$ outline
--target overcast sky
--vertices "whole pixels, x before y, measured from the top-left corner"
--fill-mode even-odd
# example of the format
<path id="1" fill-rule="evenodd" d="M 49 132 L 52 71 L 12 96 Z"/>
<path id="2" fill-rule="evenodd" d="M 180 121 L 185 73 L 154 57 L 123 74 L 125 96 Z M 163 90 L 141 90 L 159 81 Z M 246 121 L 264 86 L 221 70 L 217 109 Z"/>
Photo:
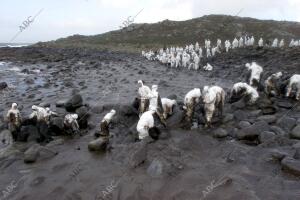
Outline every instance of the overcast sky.
<path id="1" fill-rule="evenodd" d="M 117 0 L 19 0 L 1 0 L 0 7 L 0 42 L 4 43 L 8 42 L 20 31 L 20 27 L 25 20 L 30 16 L 34 16 L 40 12 L 40 13 L 30 25 L 15 38 L 12 42 L 33 42 L 54 40 L 60 38 L 76 34 L 87 35 L 92 35 L 118 29 L 127 17 L 136 15 L 141 9 L 142 11 L 135 19 L 135 23 L 154 23 L 165 19 L 176 20 L 185 20 L 211 14 L 221 14 L 236 15 L 242 9 L 243 9 L 239 16 L 246 17 L 252 17 L 260 19 L 268 19 L 294 21 L 300 21 L 300 0 Z"/>

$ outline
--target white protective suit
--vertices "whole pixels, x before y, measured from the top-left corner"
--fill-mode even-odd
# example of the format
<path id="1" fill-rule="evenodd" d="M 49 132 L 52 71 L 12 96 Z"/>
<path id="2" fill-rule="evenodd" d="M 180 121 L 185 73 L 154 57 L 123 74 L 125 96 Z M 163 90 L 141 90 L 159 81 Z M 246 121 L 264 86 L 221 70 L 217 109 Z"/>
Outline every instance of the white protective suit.
<path id="1" fill-rule="evenodd" d="M 136 130 L 137 129 L 139 139 L 143 139 L 148 136 L 149 136 L 149 131 L 148 133 L 149 128 L 155 127 L 154 126 L 154 119 L 153 117 L 154 111 L 151 111 L 151 110 L 144 113 L 143 113 L 138 122 L 137 126 Z"/>
<path id="2" fill-rule="evenodd" d="M 290 97 L 292 90 L 294 87 L 296 90 L 296 99 L 299 100 L 300 100 L 300 75 L 298 74 L 293 75 L 290 79 L 289 82 L 289 83 L 287 87 L 287 91 L 286 96 L 289 97 Z"/>

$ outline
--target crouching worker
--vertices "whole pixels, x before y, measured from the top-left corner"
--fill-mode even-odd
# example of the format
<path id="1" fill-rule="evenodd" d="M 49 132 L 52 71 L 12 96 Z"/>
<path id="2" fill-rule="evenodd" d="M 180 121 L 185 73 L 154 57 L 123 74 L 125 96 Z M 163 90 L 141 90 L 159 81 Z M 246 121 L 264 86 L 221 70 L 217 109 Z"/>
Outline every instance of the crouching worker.
<path id="1" fill-rule="evenodd" d="M 158 128 L 156 126 L 155 128 L 154 117 L 155 111 L 151 111 L 151 110 L 144 113 L 143 114 L 140 118 L 136 128 L 138 133 L 138 139 L 141 140 L 142 140 L 148 136 L 150 136 L 154 139 L 156 140 L 159 138 L 160 132 Z"/>
<path id="2" fill-rule="evenodd" d="M 159 118 L 161 123 L 166 127 L 166 123 L 165 119 L 163 115 L 163 111 L 162 102 L 159 93 L 157 92 L 158 86 L 153 84 L 151 92 L 150 101 L 149 110 L 151 110 L 155 112 Z"/>
<path id="3" fill-rule="evenodd" d="M 163 110 L 163 115 L 164 119 L 167 119 L 167 117 L 173 114 L 173 108 L 176 104 L 176 100 L 172 100 L 167 98 L 163 98 L 161 99 Z"/>
<path id="4" fill-rule="evenodd" d="M 298 74 L 296 74 L 292 76 L 289 80 L 289 82 L 287 88 L 286 97 L 291 97 L 292 95 L 292 90 L 295 89 L 295 96 L 296 100 L 300 100 L 300 75 Z"/>
<path id="5" fill-rule="evenodd" d="M 145 83 L 141 80 L 139 80 L 138 83 L 139 87 L 138 92 L 138 97 L 140 101 L 139 104 L 139 117 L 141 117 L 141 115 L 149 109 L 149 99 L 151 95 L 151 91 L 149 87 L 143 84 Z"/>
<path id="6" fill-rule="evenodd" d="M 219 115 L 217 116 L 222 117 L 223 113 L 223 109 L 225 102 L 225 92 L 221 87 L 217 86 L 213 86 L 211 87 L 205 86 L 203 90 L 203 97 L 205 116 L 206 122 L 205 127 L 211 127 L 211 122 L 216 109 L 218 109 Z"/>
<path id="7" fill-rule="evenodd" d="M 185 114 L 185 122 L 190 124 L 192 122 L 192 118 L 194 114 L 195 108 L 197 103 L 199 103 L 201 95 L 201 90 L 198 88 L 194 88 L 193 90 L 189 91 L 186 95 L 184 99 L 184 104 L 183 109 L 184 109 L 186 113 Z"/>
<path id="8" fill-rule="evenodd" d="M 110 133 L 109 132 L 109 125 L 111 122 L 116 113 L 117 112 L 113 109 L 108 113 L 106 114 L 100 124 L 100 133 L 95 133 L 96 139 L 92 141 L 88 144 L 88 149 L 91 151 L 105 151 L 111 147 L 109 144 Z"/>
<path id="9" fill-rule="evenodd" d="M 45 109 L 45 108 L 34 105 L 33 104 L 32 109 L 33 111 L 29 118 L 35 121 L 40 137 L 38 140 L 38 142 L 44 142 L 42 141 L 49 142 L 53 139 L 51 138 L 49 131 L 49 126 L 51 115 L 57 115 L 57 114 L 53 112 L 48 108 Z"/>
<path id="10" fill-rule="evenodd" d="M 275 73 L 268 77 L 265 82 L 265 93 L 270 96 L 276 96 L 280 95 L 280 88 L 278 87 L 279 85 L 280 78 L 281 78 L 283 74 L 282 72 L 278 72 L 276 73 Z"/>
<path id="11" fill-rule="evenodd" d="M 75 135 L 80 133 L 79 130 L 79 126 L 77 121 L 78 117 L 78 115 L 76 114 L 67 114 L 64 119 L 64 129 L 67 133 L 71 135 Z"/>
<path id="12" fill-rule="evenodd" d="M 17 141 L 19 133 L 20 133 L 21 127 L 21 118 L 20 111 L 18 109 L 18 105 L 15 103 L 13 103 L 10 110 L 8 111 L 6 116 L 8 121 L 8 126 L 12 136 L 14 142 Z"/>
<path id="13" fill-rule="evenodd" d="M 252 105 L 256 102 L 259 97 L 259 95 L 256 89 L 252 87 L 246 83 L 239 82 L 239 83 L 234 84 L 234 85 L 231 92 L 230 102 L 233 102 L 231 103 L 241 100 L 239 99 L 243 99 L 247 105 Z"/>

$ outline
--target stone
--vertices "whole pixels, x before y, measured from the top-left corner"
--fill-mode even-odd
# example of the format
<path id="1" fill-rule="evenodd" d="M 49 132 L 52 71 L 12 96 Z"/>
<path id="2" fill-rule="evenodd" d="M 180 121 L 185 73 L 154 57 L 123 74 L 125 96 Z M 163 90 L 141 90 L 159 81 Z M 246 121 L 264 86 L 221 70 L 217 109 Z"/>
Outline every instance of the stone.
<path id="1" fill-rule="evenodd" d="M 260 143 L 263 143 L 267 141 L 273 139 L 276 134 L 272 132 L 268 131 L 265 131 L 261 133 L 260 134 L 258 138 Z"/>
<path id="2" fill-rule="evenodd" d="M 291 109 L 293 106 L 293 104 L 289 102 L 285 101 L 279 101 L 278 103 L 277 101 L 277 106 L 283 108 L 287 109 Z"/>
<path id="3" fill-rule="evenodd" d="M 214 131 L 213 132 L 213 136 L 217 138 L 222 138 L 228 136 L 228 134 L 227 130 L 226 130 L 222 128 L 219 128 Z"/>
<path id="4" fill-rule="evenodd" d="M 295 127 L 296 123 L 296 119 L 290 117 L 284 116 L 286 117 L 283 117 L 277 120 L 277 125 L 283 129 L 284 130 L 288 132 L 292 130 Z"/>
<path id="5" fill-rule="evenodd" d="M 282 169 L 285 171 L 296 176 L 300 176 L 300 160 L 296 160 L 293 158 L 289 157 L 286 157 L 281 161 Z"/>
<path id="6" fill-rule="evenodd" d="M 50 126 L 50 130 L 57 135 L 62 135 L 62 134 L 64 130 L 64 118 L 62 117 L 53 117 L 52 119 L 51 117 Z"/>
<path id="7" fill-rule="evenodd" d="M 90 117 L 90 113 L 88 108 L 84 106 L 81 107 L 77 109 L 76 108 L 76 112 L 78 115 L 78 119 L 77 119 L 80 129 L 86 129 L 88 126 L 88 118 Z"/>
<path id="8" fill-rule="evenodd" d="M 294 128 L 293 129 L 290 133 L 290 136 L 291 138 L 300 139 L 300 125 L 298 125 Z"/>
<path id="9" fill-rule="evenodd" d="M 81 95 L 80 94 L 76 94 L 74 95 L 66 102 L 64 106 L 65 106 L 65 107 L 68 112 L 72 112 L 75 111 L 75 110 L 83 105 L 83 100 Z"/>
<path id="10" fill-rule="evenodd" d="M 35 144 L 33 145 L 28 149 L 25 151 L 24 156 L 24 162 L 27 163 L 32 163 L 36 162 L 36 161 L 39 156 L 40 152 L 40 146 L 39 144 Z"/>
<path id="11" fill-rule="evenodd" d="M 273 123 L 275 123 L 277 119 L 278 118 L 274 115 L 263 115 L 261 116 L 260 116 L 256 119 L 259 121 L 265 121 L 270 124 Z"/>
<path id="12" fill-rule="evenodd" d="M 269 131 L 270 128 L 267 122 L 261 121 L 259 122 L 257 122 L 250 126 L 242 129 L 239 131 L 238 131 L 237 135 L 238 139 L 242 140 L 243 139 L 247 139 L 252 140 L 257 138 L 260 134 L 261 133 L 265 131 Z"/>
<path id="13" fill-rule="evenodd" d="M 0 90 L 6 89 L 8 86 L 6 82 L 0 82 Z"/>
<path id="14" fill-rule="evenodd" d="M 241 121 L 238 123 L 238 127 L 241 129 L 251 126 L 251 123 L 247 121 Z"/>
<path id="15" fill-rule="evenodd" d="M 287 134 L 284 130 L 277 126 L 271 126 L 270 129 L 270 131 L 274 132 L 276 135 L 286 135 Z"/>
<path id="16" fill-rule="evenodd" d="M 295 149 L 297 150 L 296 151 L 294 155 L 294 158 L 300 160 L 300 147 Z"/>
<path id="17" fill-rule="evenodd" d="M 58 100 L 56 103 L 56 107 L 64 107 L 66 103 L 68 100 L 66 99 L 62 99 L 64 100 Z"/>
<path id="18" fill-rule="evenodd" d="M 163 165 L 161 161 L 159 160 L 153 160 L 147 170 L 147 173 L 152 177 L 158 177 L 162 175 L 163 167 Z"/>
<path id="19" fill-rule="evenodd" d="M 277 149 L 275 149 L 270 152 L 273 159 L 281 161 L 282 159 L 289 155 L 288 153 Z"/>
<path id="20" fill-rule="evenodd" d="M 266 106 L 268 107 L 263 107 L 262 110 L 262 114 L 265 115 L 272 115 L 276 113 L 277 111 L 278 110 L 274 107 L 272 106 Z"/>
<path id="21" fill-rule="evenodd" d="M 234 117 L 235 119 L 240 121 L 245 120 L 249 118 L 249 114 L 245 111 L 242 110 L 238 110 L 234 112 Z"/>
<path id="22" fill-rule="evenodd" d="M 34 79 L 33 79 L 29 77 L 27 77 L 26 79 L 25 77 L 25 81 L 24 79 L 25 83 L 30 84 L 34 84 Z"/>
<path id="23" fill-rule="evenodd" d="M 233 120 L 234 119 L 234 115 L 230 113 L 226 113 L 222 121 L 223 123 L 227 123 Z"/>
<path id="24" fill-rule="evenodd" d="M 88 144 L 88 149 L 91 151 L 105 151 L 108 143 L 109 142 L 108 138 L 105 138 L 101 137 L 97 139 L 92 141 Z"/>

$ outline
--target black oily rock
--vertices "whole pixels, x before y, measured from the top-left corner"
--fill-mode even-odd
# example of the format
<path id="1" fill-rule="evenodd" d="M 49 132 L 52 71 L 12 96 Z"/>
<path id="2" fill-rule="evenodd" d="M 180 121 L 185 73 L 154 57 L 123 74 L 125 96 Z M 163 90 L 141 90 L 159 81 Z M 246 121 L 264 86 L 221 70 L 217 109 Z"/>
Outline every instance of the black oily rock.
<path id="1" fill-rule="evenodd" d="M 247 139 L 252 140 L 257 138 L 260 134 L 261 133 L 265 131 L 269 131 L 270 128 L 267 122 L 261 121 L 259 122 L 257 122 L 250 126 L 240 130 L 237 134 L 238 139 Z"/>
<path id="2" fill-rule="evenodd" d="M 108 138 L 102 137 L 101 137 L 97 139 L 92 141 L 88 144 L 88 149 L 91 151 L 105 151 L 108 143 L 109 142 Z"/>
<path id="3" fill-rule="evenodd" d="M 268 131 L 266 131 L 262 132 L 259 136 L 258 139 L 260 143 L 264 143 L 265 142 L 273 139 L 273 138 L 276 134 L 272 132 Z"/>
<path id="4" fill-rule="evenodd" d="M 29 77 L 27 77 L 26 79 L 25 77 L 25 81 L 24 79 L 25 83 L 30 84 L 34 84 L 34 79 L 33 79 Z"/>
<path id="5" fill-rule="evenodd" d="M 290 134 L 290 136 L 291 138 L 300 139 L 300 125 L 298 125 L 294 128 L 293 129 Z"/>
<path id="6" fill-rule="evenodd" d="M 65 107 L 68 112 L 70 112 L 75 111 L 75 110 L 83 105 L 83 100 L 81 95 L 80 94 L 76 94 L 74 95 L 65 103 Z"/>
<path id="7" fill-rule="evenodd" d="M 277 119 L 278 118 L 274 115 L 263 115 L 261 116 L 260 116 L 256 119 L 259 121 L 265 121 L 270 124 L 273 123 L 275 123 Z"/>
<path id="8" fill-rule="evenodd" d="M 251 123 L 247 121 L 241 121 L 238 123 L 238 127 L 241 129 L 248 127 L 252 124 Z"/>
<path id="9" fill-rule="evenodd" d="M 40 146 L 39 144 L 35 144 L 33 145 L 29 148 L 29 149 L 25 151 L 24 156 L 24 162 L 27 163 L 32 163 L 36 162 L 37 159 L 40 154 Z"/>
<path id="10" fill-rule="evenodd" d="M 262 114 L 265 115 L 272 115 L 276 113 L 277 111 L 278 110 L 274 107 L 272 106 L 266 106 L 268 107 L 263 107 L 262 110 Z"/>
<path id="11" fill-rule="evenodd" d="M 0 82 L 0 90 L 2 90 L 8 87 L 7 83 L 5 82 Z"/>

